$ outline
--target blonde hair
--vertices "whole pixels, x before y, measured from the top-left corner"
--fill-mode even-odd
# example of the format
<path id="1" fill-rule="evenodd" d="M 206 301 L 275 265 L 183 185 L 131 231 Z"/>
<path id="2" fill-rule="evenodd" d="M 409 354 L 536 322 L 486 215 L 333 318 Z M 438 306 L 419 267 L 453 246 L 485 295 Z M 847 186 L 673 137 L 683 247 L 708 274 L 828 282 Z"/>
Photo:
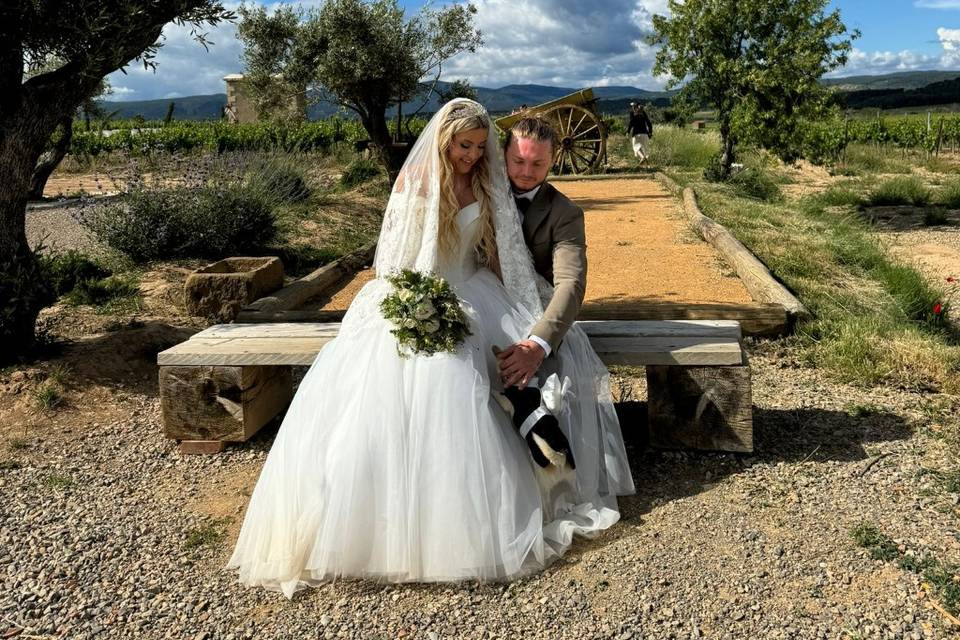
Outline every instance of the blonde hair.
<path id="1" fill-rule="evenodd" d="M 454 104 L 449 103 L 442 108 L 447 110 L 438 130 L 438 150 L 440 159 L 439 246 L 441 255 L 449 256 L 453 254 L 460 240 L 456 217 L 460 209 L 455 193 L 454 184 L 455 171 L 448 156 L 448 151 L 456 134 L 477 129 L 489 130 L 491 126 L 489 116 L 482 106 L 472 101 L 461 101 Z M 471 175 L 472 194 L 480 204 L 481 212 L 480 216 L 481 234 L 476 248 L 481 262 L 500 276 L 492 207 L 492 193 L 488 154 L 495 150 L 486 148 L 480 162 L 475 165 Z"/>

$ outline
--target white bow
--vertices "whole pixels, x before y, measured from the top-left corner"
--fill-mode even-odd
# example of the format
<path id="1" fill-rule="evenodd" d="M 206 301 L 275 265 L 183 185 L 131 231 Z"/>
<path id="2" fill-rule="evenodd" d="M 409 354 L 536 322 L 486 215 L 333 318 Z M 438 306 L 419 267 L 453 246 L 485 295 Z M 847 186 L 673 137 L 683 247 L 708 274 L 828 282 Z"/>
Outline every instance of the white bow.
<path id="1" fill-rule="evenodd" d="M 542 403 L 554 416 L 559 418 L 561 414 L 567 410 L 570 398 L 572 394 L 571 388 L 572 384 L 569 376 L 565 376 L 561 384 L 558 374 L 553 373 L 546 380 L 541 388 Z"/>
<path id="2" fill-rule="evenodd" d="M 534 410 L 524 421 L 519 428 L 520 435 L 525 438 L 534 425 L 544 416 L 549 413 L 558 418 L 569 409 L 569 400 L 572 396 L 571 388 L 572 384 L 569 377 L 565 376 L 562 384 L 556 372 L 549 376 L 540 388 L 541 396 L 541 405 Z M 535 377 L 533 381 L 535 385 L 537 381 Z"/>

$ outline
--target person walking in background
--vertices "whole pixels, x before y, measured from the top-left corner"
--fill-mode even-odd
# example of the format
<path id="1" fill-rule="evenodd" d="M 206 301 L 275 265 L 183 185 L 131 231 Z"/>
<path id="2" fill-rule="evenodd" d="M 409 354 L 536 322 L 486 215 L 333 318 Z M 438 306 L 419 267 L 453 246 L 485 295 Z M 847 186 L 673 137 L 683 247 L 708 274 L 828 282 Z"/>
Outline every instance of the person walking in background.
<path id="1" fill-rule="evenodd" d="M 630 113 L 627 131 L 628 135 L 632 137 L 632 142 L 633 150 L 635 155 L 641 163 L 645 162 L 648 157 L 648 147 L 649 141 L 652 136 L 652 123 L 643 106 L 635 102 L 630 102 Z"/>

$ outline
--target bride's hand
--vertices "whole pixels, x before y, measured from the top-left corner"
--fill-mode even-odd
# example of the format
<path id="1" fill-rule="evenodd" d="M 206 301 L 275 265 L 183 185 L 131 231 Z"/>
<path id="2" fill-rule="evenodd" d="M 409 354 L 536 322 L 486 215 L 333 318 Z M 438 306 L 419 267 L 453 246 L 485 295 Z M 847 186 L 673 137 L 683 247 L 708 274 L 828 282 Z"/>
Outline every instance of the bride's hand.
<path id="1" fill-rule="evenodd" d="M 533 376 L 540 367 L 545 357 L 545 351 L 541 346 L 532 340 L 525 340 L 507 348 L 497 354 L 500 370 L 500 374 L 506 388 L 516 384 L 521 390 L 525 388 Z"/>

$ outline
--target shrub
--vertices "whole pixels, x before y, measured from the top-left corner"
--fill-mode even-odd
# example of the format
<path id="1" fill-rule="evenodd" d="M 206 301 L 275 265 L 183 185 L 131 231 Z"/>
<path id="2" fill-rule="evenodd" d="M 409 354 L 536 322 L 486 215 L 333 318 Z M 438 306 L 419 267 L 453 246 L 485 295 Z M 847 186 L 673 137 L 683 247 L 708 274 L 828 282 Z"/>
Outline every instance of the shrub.
<path id="1" fill-rule="evenodd" d="M 931 201 L 931 190 L 924 185 L 920 179 L 912 176 L 891 178 L 877 186 L 871 193 L 869 197 L 869 203 L 876 206 L 887 205 L 902 205 L 925 206 Z"/>
<path id="2" fill-rule="evenodd" d="M 308 185 L 305 172 L 298 161 L 289 157 L 273 155 L 256 159 L 247 170 L 246 179 L 248 185 L 269 200 L 281 204 L 300 202 L 307 199 L 310 195 L 310 189 Z"/>
<path id="3" fill-rule="evenodd" d="M 955 179 L 942 187 L 936 194 L 935 201 L 936 203 L 949 209 L 960 209 L 960 179 Z"/>
<path id="4" fill-rule="evenodd" d="M 111 276 L 100 279 L 89 279 L 81 281 L 67 295 L 68 302 L 75 305 L 86 305 L 97 306 L 104 305 L 118 299 L 139 296 L 139 287 L 135 279 L 118 276 Z"/>
<path id="5" fill-rule="evenodd" d="M 19 254 L 0 262 L 0 345 L 5 345 L 0 351 L 0 364 L 12 361 L 15 356 L 28 350 L 32 345 L 14 344 L 13 337 L 26 335 L 34 328 L 35 310 L 50 305 L 56 298 L 54 291 L 46 281 L 39 259 L 28 260 L 27 255 Z M 35 254 L 41 254 L 43 250 L 42 244 L 35 248 Z"/>
<path id="6" fill-rule="evenodd" d="M 357 158 L 350 163 L 345 169 L 340 180 L 342 185 L 347 188 L 353 188 L 370 180 L 380 174 L 380 166 L 371 160 L 362 158 Z"/>
<path id="7" fill-rule="evenodd" d="M 818 195 L 818 199 L 826 206 L 860 206 L 864 200 L 858 192 L 851 188 L 843 186 L 833 185 L 828 188 Z"/>
<path id="8" fill-rule="evenodd" d="M 271 202 L 258 190 L 243 184 L 222 182 L 202 186 L 184 187 L 138 188 L 128 193 L 118 202 L 93 209 L 85 218 L 84 222 L 100 240 L 138 262 L 179 257 L 219 258 L 225 255 L 242 253 L 259 248 L 276 236 L 276 220 Z"/>
<path id="9" fill-rule="evenodd" d="M 77 250 L 70 250 L 64 253 L 42 256 L 40 258 L 41 267 L 45 278 L 52 288 L 57 297 L 61 296 L 70 292 L 81 282 L 86 280 L 103 278 L 110 275 L 110 270 L 100 265 Z"/>
<path id="10" fill-rule="evenodd" d="M 760 169 L 749 167 L 729 176 L 727 182 L 743 195 L 765 201 L 776 201 L 782 199 L 782 193 L 779 185 L 769 173 Z"/>

